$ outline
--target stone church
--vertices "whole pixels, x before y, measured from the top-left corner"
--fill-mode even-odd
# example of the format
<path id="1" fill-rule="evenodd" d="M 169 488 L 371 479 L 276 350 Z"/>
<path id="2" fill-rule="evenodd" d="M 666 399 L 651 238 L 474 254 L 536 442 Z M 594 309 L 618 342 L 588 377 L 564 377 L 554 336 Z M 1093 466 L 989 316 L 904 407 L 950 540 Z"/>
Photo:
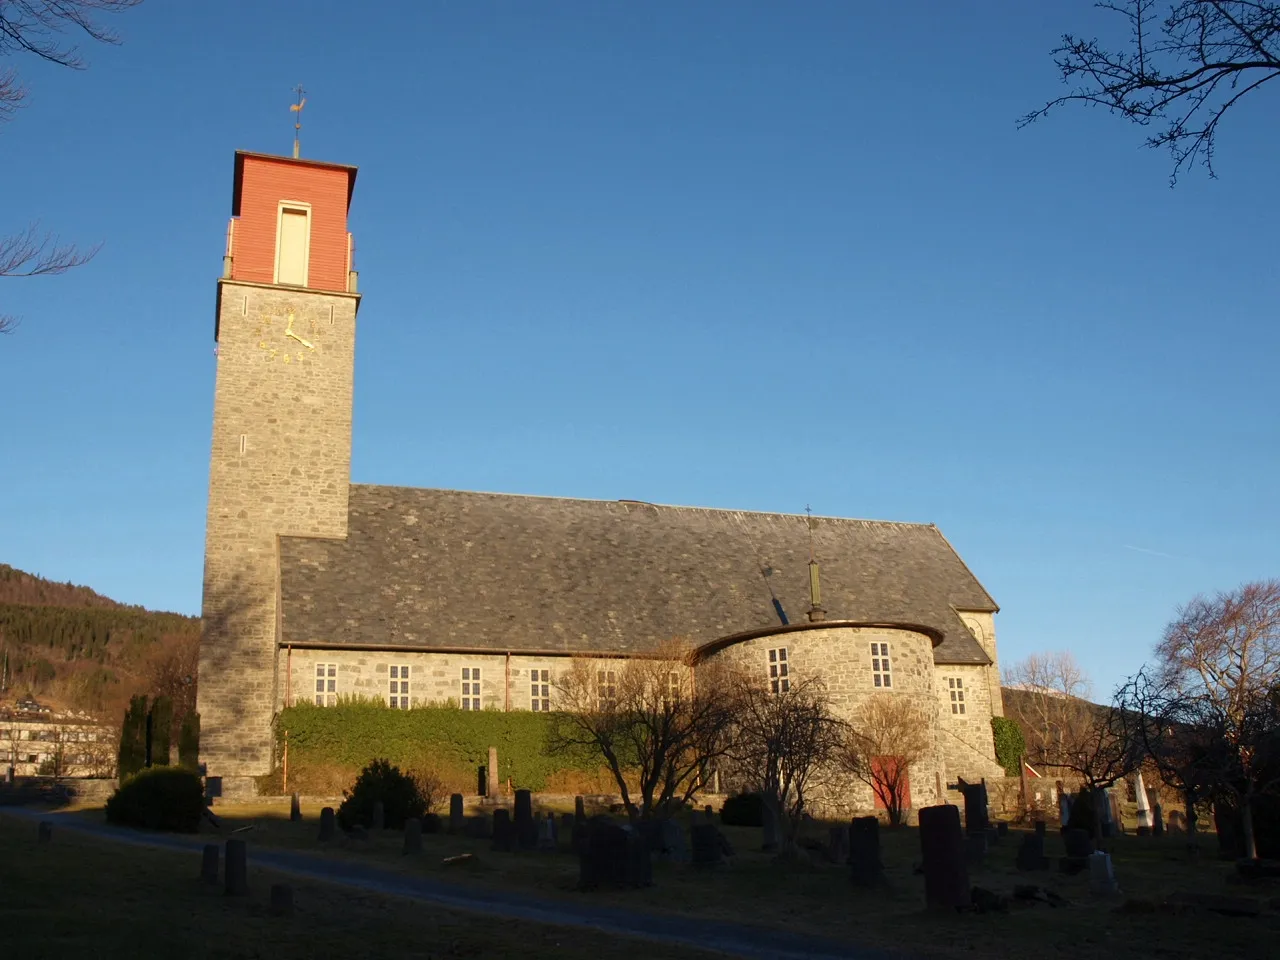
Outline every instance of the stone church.
<path id="1" fill-rule="evenodd" d="M 350 475 L 354 355 L 360 295 L 347 225 L 356 167 L 237 151 L 225 255 L 216 295 L 217 356 L 198 690 L 202 756 L 214 794 L 245 795 L 277 764 L 273 720 L 281 707 L 304 700 L 327 707 L 345 695 L 375 696 L 395 708 L 450 701 L 461 709 L 555 710 L 557 674 L 578 657 L 596 658 L 602 686 L 618 663 L 676 639 L 692 648 L 689 670 L 717 658 L 732 661 L 777 689 L 797 678 L 817 675 L 846 714 L 877 692 L 914 698 L 932 718 L 932 756 L 910 772 L 913 805 L 936 802 L 947 781 L 997 775 L 990 718 L 1002 712 L 993 618 L 998 606 L 939 530 L 931 525 L 657 505 L 633 500 L 604 501 L 351 484 Z"/>

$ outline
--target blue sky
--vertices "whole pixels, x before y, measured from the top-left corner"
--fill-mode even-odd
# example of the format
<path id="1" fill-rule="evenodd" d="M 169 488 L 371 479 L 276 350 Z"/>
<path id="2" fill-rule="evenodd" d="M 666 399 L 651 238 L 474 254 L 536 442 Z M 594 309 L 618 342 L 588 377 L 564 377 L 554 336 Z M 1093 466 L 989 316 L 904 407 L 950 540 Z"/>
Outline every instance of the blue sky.
<path id="1" fill-rule="evenodd" d="M 147 606 L 198 613 L 214 370 L 212 315 L 236 149 L 289 152 L 291 87 L 305 84 L 304 155 L 360 166 L 352 216 L 364 300 L 357 353 L 354 481 L 800 512 L 937 523 L 1003 607 L 996 626 L 1004 663 L 1040 650 L 1073 650 L 1103 694 L 1140 665 L 1180 602 L 1277 572 L 1280 512 L 1272 493 L 1280 462 L 1274 211 L 1280 207 L 1280 137 L 1264 102 L 1244 103 L 1220 133 L 1217 181 L 1195 170 L 1169 189 L 1169 155 L 1141 148 L 1142 131 L 1100 111 L 1068 108 L 1021 132 L 1014 120 L 1061 89 L 1049 53 L 1061 32 L 1107 33 L 1088 0 L 961 4 L 508 2 L 166 4 L 152 1 L 114 20 L 124 45 L 92 48 L 83 73 L 15 58 L 30 88 L 30 106 L 0 131 L 5 173 L 0 231 L 38 220 L 72 240 L 105 245 L 93 263 L 60 278 L 0 281 L 0 310 L 22 315 L 19 331 L 0 341 L 0 439 L 6 495 L 0 499 L 0 561 Z"/>

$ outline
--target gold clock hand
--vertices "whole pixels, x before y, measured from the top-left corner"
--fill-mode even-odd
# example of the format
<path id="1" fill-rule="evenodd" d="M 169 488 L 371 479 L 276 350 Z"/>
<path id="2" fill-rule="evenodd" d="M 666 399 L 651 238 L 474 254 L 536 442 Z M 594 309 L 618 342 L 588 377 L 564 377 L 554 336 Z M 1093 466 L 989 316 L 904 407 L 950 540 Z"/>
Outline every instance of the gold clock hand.
<path id="1" fill-rule="evenodd" d="M 289 330 L 286 330 L 286 335 L 296 340 L 307 348 L 314 350 L 314 345 L 308 340 Z"/>

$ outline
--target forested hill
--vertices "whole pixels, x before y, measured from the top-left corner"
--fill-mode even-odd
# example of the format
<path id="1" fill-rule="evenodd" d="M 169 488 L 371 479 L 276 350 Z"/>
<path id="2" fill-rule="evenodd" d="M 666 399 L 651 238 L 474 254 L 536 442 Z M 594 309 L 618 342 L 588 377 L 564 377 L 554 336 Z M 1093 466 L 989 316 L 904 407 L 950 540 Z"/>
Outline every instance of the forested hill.
<path id="1" fill-rule="evenodd" d="M 193 702 L 199 632 L 199 618 L 120 604 L 84 586 L 56 583 L 0 563 L 0 688 L 0 702 L 31 696 L 57 709 L 83 710 L 114 722 L 131 694 L 165 694 L 175 699 L 175 713 L 185 712 L 186 704 Z"/>
<path id="2" fill-rule="evenodd" d="M 51 581 L 0 562 L 0 603 L 39 606 L 118 608 L 124 606 L 97 593 L 89 587 Z"/>

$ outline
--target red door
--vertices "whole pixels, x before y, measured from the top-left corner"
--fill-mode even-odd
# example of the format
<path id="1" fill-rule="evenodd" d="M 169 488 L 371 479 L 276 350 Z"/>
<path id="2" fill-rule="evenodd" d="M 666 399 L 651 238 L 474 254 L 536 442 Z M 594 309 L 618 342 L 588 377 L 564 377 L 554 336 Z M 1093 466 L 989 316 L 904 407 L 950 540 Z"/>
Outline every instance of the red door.
<path id="1" fill-rule="evenodd" d="M 899 808 L 904 811 L 911 807 L 908 767 L 902 764 L 902 758 L 884 756 L 872 758 L 873 779 L 877 784 L 873 788 L 876 809 L 887 809 L 887 801 L 891 796 L 891 790 L 895 788 L 900 799 Z"/>

